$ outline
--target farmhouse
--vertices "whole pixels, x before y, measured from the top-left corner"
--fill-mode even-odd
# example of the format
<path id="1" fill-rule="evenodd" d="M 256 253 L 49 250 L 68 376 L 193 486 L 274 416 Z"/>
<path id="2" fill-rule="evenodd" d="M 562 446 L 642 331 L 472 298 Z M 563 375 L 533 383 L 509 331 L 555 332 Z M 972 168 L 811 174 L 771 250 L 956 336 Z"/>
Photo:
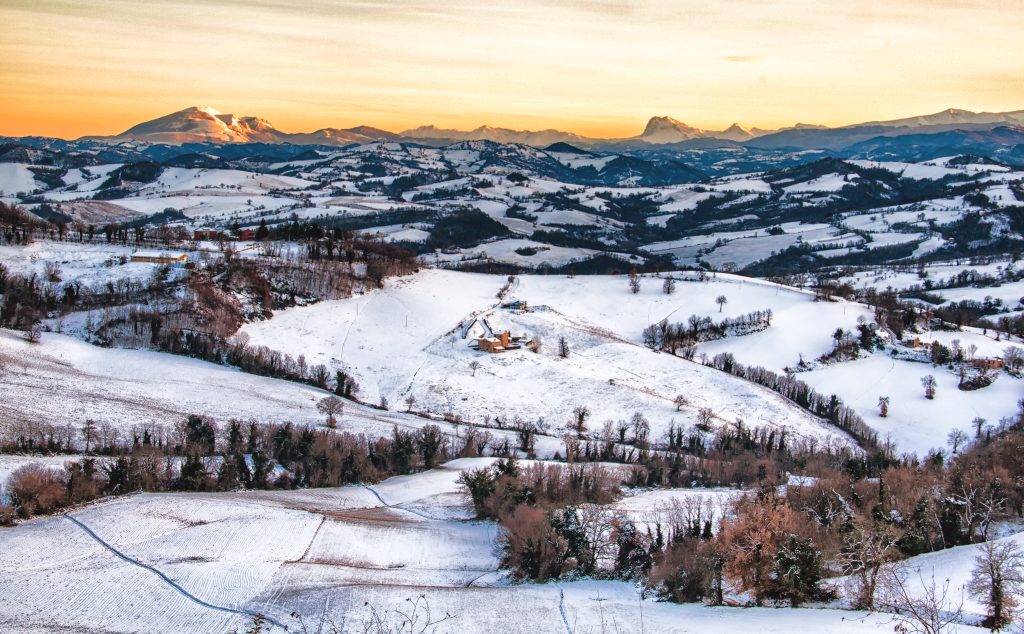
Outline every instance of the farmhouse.
<path id="1" fill-rule="evenodd" d="M 503 338 L 499 337 L 482 337 L 477 340 L 478 348 L 481 351 L 491 353 L 497 353 L 504 352 L 506 348 L 505 349 Z"/>
<path id="2" fill-rule="evenodd" d="M 904 341 L 904 345 L 911 348 L 916 349 L 920 349 L 929 350 L 931 347 L 931 342 L 922 341 L 919 337 L 915 336 Z"/>
<path id="3" fill-rule="evenodd" d="M 506 330 L 487 336 L 481 337 L 477 339 L 477 349 L 484 352 L 495 353 L 503 352 L 507 350 L 512 350 L 521 349 L 524 342 L 529 343 L 526 336 L 512 336 L 510 331 Z"/>
<path id="4" fill-rule="evenodd" d="M 131 256 L 131 262 L 166 264 L 171 264 L 179 266 L 184 266 L 188 260 L 188 255 L 184 253 L 172 253 L 161 251 L 138 251 Z"/>
<path id="5" fill-rule="evenodd" d="M 981 370 L 996 370 L 1001 369 L 1004 365 L 1003 359 L 998 358 L 976 358 L 969 361 L 971 367 Z"/>
<path id="6" fill-rule="evenodd" d="M 194 229 L 194 240 L 218 240 L 224 238 L 224 234 L 219 230 L 207 227 Z"/>
<path id="7" fill-rule="evenodd" d="M 513 336 L 509 330 L 498 331 L 493 328 L 485 317 L 477 316 L 460 325 L 462 338 L 469 340 L 469 346 L 482 352 L 495 353 L 519 349 L 530 343 L 531 339 L 526 335 Z"/>

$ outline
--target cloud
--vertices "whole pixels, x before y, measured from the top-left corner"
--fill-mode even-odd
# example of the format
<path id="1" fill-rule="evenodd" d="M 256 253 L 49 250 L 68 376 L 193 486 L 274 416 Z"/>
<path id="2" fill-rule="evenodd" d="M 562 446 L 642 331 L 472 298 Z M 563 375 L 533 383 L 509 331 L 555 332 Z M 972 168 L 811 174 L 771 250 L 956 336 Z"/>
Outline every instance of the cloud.
<path id="1" fill-rule="evenodd" d="M 761 61 L 763 58 L 759 56 L 749 55 L 728 55 L 720 57 L 722 60 L 735 63 L 752 63 Z"/>

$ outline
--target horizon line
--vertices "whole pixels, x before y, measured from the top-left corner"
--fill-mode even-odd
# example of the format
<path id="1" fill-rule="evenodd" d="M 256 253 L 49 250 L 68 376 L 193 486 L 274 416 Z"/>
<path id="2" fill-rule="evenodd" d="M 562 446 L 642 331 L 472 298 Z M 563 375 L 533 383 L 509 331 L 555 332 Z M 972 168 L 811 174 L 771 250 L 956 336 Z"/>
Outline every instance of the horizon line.
<path id="1" fill-rule="evenodd" d="M 345 127 L 332 125 L 316 126 L 309 130 L 290 132 L 277 127 L 268 119 L 258 115 L 240 114 L 225 112 L 209 106 L 191 105 L 134 123 L 119 132 L 111 134 L 84 134 L 73 137 L 41 134 L 1 135 L 10 138 L 28 138 L 35 137 L 52 138 L 67 141 L 76 141 L 94 138 L 108 138 L 121 136 L 136 126 L 165 117 L 190 110 L 203 110 L 223 116 L 231 116 L 239 119 L 254 118 L 270 123 L 274 130 L 289 135 L 309 134 L 328 129 L 350 131 L 361 127 L 370 128 L 405 138 L 408 132 L 423 128 L 466 134 L 486 128 L 522 133 L 538 133 L 553 132 L 577 136 L 584 140 L 611 141 L 627 140 L 641 137 L 646 126 L 655 119 L 668 119 L 703 132 L 723 132 L 736 125 L 748 131 L 755 130 L 764 131 L 765 135 L 806 126 L 810 128 L 829 129 L 839 129 L 918 117 L 925 117 L 954 112 L 977 115 L 992 115 L 1024 112 L 1024 108 L 1013 110 L 971 110 L 964 108 L 949 107 L 924 114 L 914 114 L 899 116 L 889 119 L 880 119 L 833 125 L 801 122 L 775 127 L 763 127 L 759 125 L 746 125 L 736 121 L 720 129 L 715 129 L 719 124 L 702 125 L 690 123 L 669 115 L 652 115 L 641 124 L 639 133 L 628 136 L 595 136 L 573 131 L 567 127 L 519 128 L 483 123 L 467 129 L 440 126 L 430 123 L 395 131 L 368 123 L 359 123 Z M 425 138 L 412 136 L 408 138 Z"/>

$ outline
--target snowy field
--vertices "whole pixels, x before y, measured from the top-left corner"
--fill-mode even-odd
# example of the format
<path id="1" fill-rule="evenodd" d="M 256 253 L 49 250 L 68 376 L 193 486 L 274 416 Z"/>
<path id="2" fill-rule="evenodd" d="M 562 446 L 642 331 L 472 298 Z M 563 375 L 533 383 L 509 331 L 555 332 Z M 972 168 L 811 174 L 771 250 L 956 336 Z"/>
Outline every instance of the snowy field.
<path id="1" fill-rule="evenodd" d="M 61 334 L 44 333 L 40 344 L 29 344 L 15 331 L 0 329 L 0 378 L 5 396 L 0 401 L 0 420 L 6 424 L 33 423 L 80 426 L 89 418 L 122 434 L 156 425 L 168 429 L 191 414 L 203 414 L 222 424 L 233 418 L 267 424 L 291 422 L 298 425 L 324 425 L 323 415 L 317 412 L 316 403 L 330 393 L 307 385 L 243 373 L 230 368 L 180 356 L 148 351 L 100 348 Z M 432 422 L 451 435 L 457 435 L 457 429 L 449 424 L 402 413 L 377 410 L 349 402 L 338 422 L 339 429 L 372 437 L 389 436 L 395 424 L 404 429 L 417 429 Z M 536 446 L 541 456 L 564 450 L 560 441 L 550 437 L 540 437 Z M 513 433 L 495 429 L 491 433 L 515 443 Z"/>
<path id="2" fill-rule="evenodd" d="M 652 437 L 659 438 L 671 424 L 694 424 L 698 408 L 711 407 L 724 424 L 741 419 L 747 424 L 785 428 L 797 436 L 842 441 L 844 435 L 770 391 L 709 368 L 642 347 L 642 331 L 647 324 L 665 318 L 685 321 L 691 313 L 716 314 L 715 296 L 726 291 L 732 298 L 723 317 L 771 307 L 811 306 L 811 298 L 804 293 L 729 277 L 713 283 L 680 282 L 676 295 L 663 295 L 660 279 L 646 278 L 639 295 L 630 294 L 624 277 L 518 276 L 505 299 L 525 300 L 533 308 L 525 313 L 500 308 L 496 296 L 506 277 L 426 270 L 363 296 L 280 311 L 270 320 L 244 326 L 253 344 L 267 345 L 293 355 L 304 354 L 308 361 L 353 371 L 361 387 L 362 399 L 400 404 L 411 394 L 418 408 L 438 414 L 452 413 L 471 421 L 489 419 L 540 421 L 554 429 L 567 427 L 573 408 L 582 405 L 592 410 L 591 430 L 643 413 L 651 423 Z M 463 338 L 463 329 L 476 318 L 483 318 L 493 329 L 539 337 L 544 343 L 538 355 L 523 349 L 493 355 L 472 350 L 476 326 Z M 564 336 L 571 351 L 568 358 L 559 358 L 557 341 Z M 678 412 L 672 400 L 682 393 L 690 402 Z M 830 331 L 823 326 L 820 335 L 827 340 Z"/>
<path id="3" fill-rule="evenodd" d="M 79 524 L 62 516 L 34 519 L 0 534 L 0 629 L 27 632 L 77 631 L 132 632 L 172 631 L 185 633 L 244 631 L 257 611 L 295 632 L 321 617 L 358 630 L 373 608 L 382 611 L 409 608 L 406 600 L 424 596 L 434 617 L 450 615 L 437 632 L 563 633 L 612 631 L 629 632 L 728 633 L 750 631 L 784 634 L 797 631 L 845 634 L 891 631 L 888 617 L 828 609 L 713 608 L 695 604 L 675 605 L 641 597 L 633 584 L 600 580 L 511 586 L 498 571 L 493 544 L 497 529 L 493 523 L 452 519 L 469 515 L 468 498 L 454 484 L 459 470 L 488 463 L 487 459 L 458 460 L 430 472 L 388 480 L 372 487 L 213 494 L 139 494 L 91 505 L 70 513 Z M 971 547 L 941 553 L 921 562 L 956 577 L 973 555 Z M 644 494 L 626 499 L 635 504 Z M 962 626 L 963 633 L 981 631 Z"/>
<path id="4" fill-rule="evenodd" d="M 842 395 L 844 402 L 860 414 L 868 425 L 878 432 L 880 439 L 891 439 L 899 452 L 913 452 L 923 456 L 929 449 L 946 449 L 946 437 L 952 429 L 962 429 L 973 439 L 975 432 L 971 422 L 979 416 L 991 424 L 997 424 L 1003 416 L 1012 416 L 1017 410 L 1017 402 L 1024 394 L 1024 382 L 1002 373 L 992 385 L 975 391 L 961 391 L 957 387 L 959 377 L 941 367 L 934 367 L 930 364 L 889 358 L 877 353 L 872 356 L 799 374 L 799 378 L 823 393 L 836 393 Z M 926 399 L 920 380 L 927 375 L 933 375 L 937 382 L 937 393 L 933 400 Z M 880 396 L 889 396 L 890 402 L 888 417 L 879 416 L 878 400 Z"/>
<path id="5" fill-rule="evenodd" d="M 35 180 L 34 174 L 29 170 L 27 165 L 14 163 L 0 163 L 0 197 L 5 196 L 13 197 L 17 194 L 33 193 L 43 185 Z"/>
<path id="6" fill-rule="evenodd" d="M 501 309 L 495 295 L 505 277 L 427 270 L 364 296 L 281 311 L 273 319 L 244 327 L 252 340 L 356 373 L 367 400 L 397 403 L 412 395 L 418 408 L 438 413 L 453 412 L 468 420 L 491 418 L 542 420 L 555 429 L 566 426 L 573 407 L 585 403 L 593 412 L 590 427 L 596 431 L 607 421 L 627 420 L 638 411 L 650 420 L 655 439 L 671 424 L 692 425 L 699 407 L 711 407 L 723 423 L 741 418 L 748 424 L 782 426 L 803 437 L 829 436 L 830 429 L 769 391 L 702 366 L 642 348 L 642 328 L 661 319 L 685 323 L 691 314 L 719 319 L 771 308 L 772 326 L 763 332 L 700 344 L 697 355 L 731 352 L 742 364 L 759 365 L 778 372 L 831 351 L 836 328 L 854 332 L 859 319 L 872 320 L 869 308 L 853 302 L 815 302 L 810 293 L 753 279 L 721 274 L 704 282 L 680 280 L 674 295 L 664 295 L 660 277 L 642 277 L 640 293 L 632 295 L 621 276 L 519 276 L 504 300 L 525 300 L 532 309 L 525 313 Z M 825 395 L 836 393 L 899 451 L 922 453 L 943 445 L 950 429 L 967 429 L 977 415 L 993 424 L 1015 412 L 1022 382 L 1002 372 L 990 387 L 968 393 L 957 389 L 958 377 L 948 370 L 875 352 L 861 359 L 800 373 L 798 377 Z M 494 329 L 540 337 L 544 344 L 539 355 L 520 350 L 494 355 L 480 353 L 468 347 L 476 335 L 462 336 L 461 326 L 480 316 Z M 958 339 L 965 349 L 975 344 L 978 356 L 1000 356 L 1007 343 L 968 328 L 961 332 L 923 333 L 922 341 Z M 919 379 L 933 373 L 939 382 L 939 398 L 924 400 Z M 892 405 L 888 419 L 877 416 L 877 397 L 890 396 Z M 566 360 L 557 356 L 557 338 L 566 337 L 571 353 Z M 678 412 L 671 401 L 679 393 L 691 401 Z M 728 299 L 720 311 L 715 299 L 722 294 Z"/>
<path id="7" fill-rule="evenodd" d="M 129 278 L 144 281 L 151 277 L 158 266 L 150 263 L 130 263 L 131 256 L 137 249 L 132 247 L 99 243 L 62 242 L 45 240 L 39 240 L 25 246 L 0 245 L 0 262 L 13 274 L 28 276 L 34 274 L 44 281 L 47 277 L 47 266 L 56 266 L 61 283 L 78 282 L 87 287 L 99 288 L 103 284 Z"/>
<path id="8" fill-rule="evenodd" d="M 583 405 L 592 411 L 588 426 L 593 435 L 640 412 L 649 420 L 655 441 L 672 425 L 692 426 L 701 407 L 711 407 L 720 423 L 780 426 L 801 437 L 842 439 L 836 430 L 769 391 L 711 369 L 642 347 L 643 327 L 662 320 L 685 323 L 692 314 L 718 320 L 768 308 L 773 312 L 772 326 L 763 332 L 700 344 L 697 357 L 731 351 L 741 363 L 762 366 L 778 372 L 831 351 L 835 329 L 854 331 L 859 319 L 872 320 L 871 310 L 853 302 L 815 302 L 811 293 L 750 278 L 719 273 L 702 282 L 681 273 L 673 296 L 662 293 L 663 276 L 641 276 L 639 294 L 631 294 L 623 276 L 518 276 L 503 299 L 527 301 L 530 312 L 504 310 L 496 296 L 507 277 L 428 270 L 352 298 L 279 311 L 272 319 L 243 327 L 253 342 L 355 374 L 361 388 L 360 398 L 374 404 L 385 398 L 392 410 L 404 411 L 406 398 L 414 397 L 416 411 L 458 416 L 470 424 L 509 427 L 518 421 L 537 423 L 555 437 L 567 427 L 573 408 Z M 0 355 L 9 360 L 10 392 L 23 398 L 0 405 L 9 416 L 54 421 L 69 418 L 76 425 L 89 416 L 120 429 L 147 424 L 169 424 L 192 412 L 215 417 L 319 425 L 315 402 L 325 394 L 310 387 L 250 375 L 180 357 L 137 351 L 100 349 L 60 335 L 47 335 L 42 346 L 30 349 L 15 333 L 0 334 Z M 991 387 L 962 393 L 953 371 L 876 352 L 857 361 L 813 369 L 797 376 L 824 394 L 836 393 L 899 451 L 921 453 L 943 445 L 951 428 L 968 430 L 975 416 L 994 424 L 1015 411 L 1023 384 L 1002 372 Z M 119 246 L 39 241 L 27 247 L 0 247 L 0 254 L 12 272 L 45 274 L 47 264 L 58 264 L 62 279 L 93 286 L 123 278 L 145 279 L 156 268 L 150 264 L 118 263 L 133 250 Z M 539 355 L 520 349 L 492 356 L 469 348 L 482 331 L 480 321 L 463 334 L 463 327 L 479 316 L 492 328 L 541 339 Z M 977 348 L 978 356 L 1000 356 L 1008 343 L 971 328 L 958 332 L 923 333 L 920 339 Z M 355 430 L 381 435 L 394 423 L 419 427 L 426 419 L 351 406 Z M 924 400 L 919 379 L 932 373 L 940 384 L 935 401 Z M 862 275 L 861 283 L 919 282 L 916 272 L 878 280 Z M 878 396 L 891 397 L 890 416 L 884 420 L 876 413 Z M 963 269 L 949 265 L 928 273 L 944 279 Z M 59 383 L 61 399 L 39 398 L 54 381 Z M 558 357 L 558 338 L 566 337 L 570 357 Z M 560 442 L 542 437 L 543 451 L 556 451 Z M 684 395 L 690 403 L 676 411 L 675 396 Z M 1003 263 L 978 268 L 996 273 Z M 221 385 L 233 397 L 219 399 Z M 722 308 L 714 301 L 721 295 L 728 300 Z"/>

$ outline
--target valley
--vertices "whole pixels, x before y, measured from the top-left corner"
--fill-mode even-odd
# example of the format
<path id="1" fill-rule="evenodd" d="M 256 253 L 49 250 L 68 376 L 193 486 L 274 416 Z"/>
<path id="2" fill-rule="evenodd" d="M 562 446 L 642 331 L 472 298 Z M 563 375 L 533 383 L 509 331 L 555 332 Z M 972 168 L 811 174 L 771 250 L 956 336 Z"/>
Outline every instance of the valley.
<path id="1" fill-rule="evenodd" d="M 907 602 L 926 601 L 958 632 L 982 631 L 989 605 L 967 590 L 971 566 L 995 543 L 1012 550 L 1021 542 L 1019 443 L 1024 362 L 1024 274 L 1020 270 L 1024 168 L 1009 143 L 921 150 L 921 139 L 967 129 L 997 135 L 1018 116 L 946 112 L 920 119 L 838 128 L 709 132 L 657 117 L 640 137 L 602 141 L 550 131 L 417 129 L 395 134 L 367 127 L 285 134 L 261 119 L 188 108 L 108 138 L 7 140 L 0 148 L 0 519 L 0 625 L 15 632 L 69 631 L 568 632 L 882 631 L 912 625 Z"/>

